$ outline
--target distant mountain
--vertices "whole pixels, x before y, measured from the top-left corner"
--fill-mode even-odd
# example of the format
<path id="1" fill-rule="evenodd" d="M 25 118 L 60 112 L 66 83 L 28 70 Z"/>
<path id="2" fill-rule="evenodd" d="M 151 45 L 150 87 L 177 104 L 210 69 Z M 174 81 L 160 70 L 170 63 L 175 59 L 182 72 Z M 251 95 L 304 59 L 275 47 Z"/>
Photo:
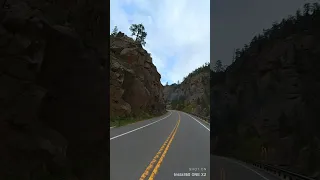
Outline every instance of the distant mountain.
<path id="1" fill-rule="evenodd" d="M 176 84 L 164 86 L 164 91 L 163 89 L 164 97 L 166 103 L 170 108 L 184 111 L 193 113 L 202 116 L 209 117 L 210 101 L 209 97 L 210 89 L 210 64 L 208 63 L 198 68 L 192 72 L 185 78 L 181 84 Z"/>

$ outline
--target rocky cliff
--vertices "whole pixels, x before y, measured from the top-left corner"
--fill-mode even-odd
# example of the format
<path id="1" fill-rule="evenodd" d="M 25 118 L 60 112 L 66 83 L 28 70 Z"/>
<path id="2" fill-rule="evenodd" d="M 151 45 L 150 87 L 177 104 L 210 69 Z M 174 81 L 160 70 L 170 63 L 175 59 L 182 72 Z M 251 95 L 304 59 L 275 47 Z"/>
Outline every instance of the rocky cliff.
<path id="1" fill-rule="evenodd" d="M 104 66 L 107 61 L 108 42 L 105 37 L 109 30 L 106 22 L 108 22 L 107 5 L 100 0 L 84 1 L 7 0 L 1 1 L 0 16 L 0 139 L 0 179 L 34 180 L 39 179 L 68 179 L 77 180 L 108 179 L 109 175 L 107 170 L 109 165 L 108 158 L 109 131 L 108 122 L 108 82 L 109 68 Z"/>
<path id="2" fill-rule="evenodd" d="M 111 117 L 122 116 L 132 116 L 130 115 L 138 116 L 143 113 L 146 113 L 154 115 L 159 115 L 165 112 L 165 107 L 163 93 L 163 87 L 160 81 L 161 76 L 152 62 L 152 58 L 148 52 L 142 48 L 141 44 L 137 44 L 133 39 L 120 32 L 115 36 L 110 36 L 110 114 Z"/>
<path id="3" fill-rule="evenodd" d="M 210 81 L 210 75 L 209 64 L 205 64 L 205 65 L 197 69 L 191 73 L 185 78 L 181 84 L 174 84 L 165 86 L 163 91 L 167 106 L 169 104 L 171 108 L 181 110 L 199 115 L 200 116 L 209 117 L 209 111 L 210 107 L 209 103 Z"/>
<path id="4" fill-rule="evenodd" d="M 211 72 L 211 126 L 213 135 L 211 136 L 212 144 L 212 153 L 233 156 L 240 159 L 264 161 L 271 164 L 280 165 L 293 171 L 311 176 L 318 176 L 320 171 L 320 110 L 320 99 L 319 95 L 320 89 L 320 33 L 320 23 L 319 5 L 314 5 L 313 12 L 305 10 L 305 14 L 282 20 L 279 24 L 275 24 L 271 29 L 266 30 L 264 34 L 254 38 L 249 46 L 243 48 L 236 60 L 225 72 Z"/>

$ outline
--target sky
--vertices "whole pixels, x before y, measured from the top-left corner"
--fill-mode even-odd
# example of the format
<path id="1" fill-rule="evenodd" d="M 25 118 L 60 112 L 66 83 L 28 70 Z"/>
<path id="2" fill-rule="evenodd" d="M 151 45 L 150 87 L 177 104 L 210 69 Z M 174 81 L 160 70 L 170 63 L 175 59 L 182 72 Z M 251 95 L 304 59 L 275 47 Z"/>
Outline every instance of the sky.
<path id="1" fill-rule="evenodd" d="M 213 0 L 211 3 L 211 61 L 211 68 L 217 60 L 221 60 L 224 65 L 228 65 L 231 63 L 233 54 L 234 48 L 242 48 L 244 44 L 249 44 L 252 38 L 263 31 L 263 28 L 267 29 L 271 27 L 273 22 L 276 21 L 280 22 L 281 20 L 289 15 L 295 15 L 295 13 L 298 8 L 302 8 L 305 2 L 316 2 L 316 0 L 310 1 L 312 0 Z"/>
<path id="2" fill-rule="evenodd" d="M 131 24 L 143 24 L 147 33 L 145 49 L 151 54 L 152 60 L 161 76 L 161 82 L 164 86 L 167 82 L 170 84 L 180 81 L 195 69 L 210 61 L 210 0 L 200 0 L 198 1 L 192 0 L 110 0 L 110 33 L 115 26 L 122 32 L 131 37 L 129 28 Z"/>

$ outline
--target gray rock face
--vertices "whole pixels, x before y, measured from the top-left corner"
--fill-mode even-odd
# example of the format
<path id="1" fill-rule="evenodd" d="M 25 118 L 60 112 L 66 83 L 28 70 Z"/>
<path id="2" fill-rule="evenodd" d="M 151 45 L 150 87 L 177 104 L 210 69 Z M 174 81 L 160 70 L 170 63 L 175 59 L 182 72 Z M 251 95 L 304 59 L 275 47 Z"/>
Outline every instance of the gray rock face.
<path id="1" fill-rule="evenodd" d="M 167 103 L 173 101 L 173 100 L 177 100 L 179 96 L 182 96 L 182 91 L 179 89 L 177 88 L 180 87 L 176 84 L 171 85 L 165 86 L 164 87 L 164 91 L 163 89 L 164 97 Z"/>
<path id="2" fill-rule="evenodd" d="M 0 179 L 76 179 L 80 180 L 95 179 L 106 179 L 110 177 L 105 170 L 108 166 L 107 144 L 109 143 L 108 134 L 109 130 L 108 121 L 108 81 L 109 69 L 103 66 L 108 57 L 106 50 L 109 43 L 104 37 L 109 31 L 108 27 L 102 22 L 107 22 L 107 15 L 102 8 L 108 6 L 98 0 L 90 1 L 90 5 L 84 1 L 73 1 L 11 0 L 0 3 L 4 8 L 0 8 L 0 139 L 1 143 L 0 148 Z"/>
<path id="3" fill-rule="evenodd" d="M 173 101 L 182 100 L 186 106 L 190 106 L 190 108 L 188 108 L 190 113 L 194 113 L 200 116 L 208 117 L 209 115 L 209 110 L 210 104 L 209 106 L 210 78 L 210 73 L 208 68 L 208 71 L 206 71 L 190 76 L 191 77 L 186 79 L 180 84 L 176 84 L 165 86 L 163 91 L 164 97 L 166 104 L 171 104 Z"/>

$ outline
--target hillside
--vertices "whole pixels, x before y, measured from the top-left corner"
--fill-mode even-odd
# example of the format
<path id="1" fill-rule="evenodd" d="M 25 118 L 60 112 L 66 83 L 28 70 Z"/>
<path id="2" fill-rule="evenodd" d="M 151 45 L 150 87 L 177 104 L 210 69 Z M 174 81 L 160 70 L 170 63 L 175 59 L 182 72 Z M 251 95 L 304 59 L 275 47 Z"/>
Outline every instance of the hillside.
<path id="1" fill-rule="evenodd" d="M 244 160 L 261 160 L 271 164 L 280 165 L 290 170 L 310 176 L 318 176 L 320 172 L 320 120 L 320 99 L 319 95 L 320 87 L 320 15 L 320 9 L 318 4 L 306 4 L 302 13 L 298 10 L 295 16 L 291 16 L 273 25 L 271 29 L 266 29 L 264 33 L 253 38 L 250 44 L 237 51 L 235 62 L 223 72 L 211 72 L 211 127 L 213 135 L 211 135 L 212 144 L 211 153 L 235 157 Z M 267 153 L 262 153 L 263 148 L 267 148 Z"/>
<path id="2" fill-rule="evenodd" d="M 152 62 L 152 59 L 147 51 L 142 48 L 141 44 L 136 43 L 133 39 L 120 32 L 115 36 L 110 36 L 110 118 L 121 116 L 141 116 L 142 114 L 159 115 L 165 112 L 165 106 L 163 94 L 163 87 L 160 81 L 161 76 Z"/>
<path id="3" fill-rule="evenodd" d="M 205 117 L 209 117 L 209 113 L 210 105 L 209 101 L 210 83 L 209 79 L 210 79 L 210 64 L 206 64 L 198 68 L 191 73 L 179 84 L 166 85 L 163 90 L 164 96 L 166 103 L 170 108 L 192 113 Z"/>

